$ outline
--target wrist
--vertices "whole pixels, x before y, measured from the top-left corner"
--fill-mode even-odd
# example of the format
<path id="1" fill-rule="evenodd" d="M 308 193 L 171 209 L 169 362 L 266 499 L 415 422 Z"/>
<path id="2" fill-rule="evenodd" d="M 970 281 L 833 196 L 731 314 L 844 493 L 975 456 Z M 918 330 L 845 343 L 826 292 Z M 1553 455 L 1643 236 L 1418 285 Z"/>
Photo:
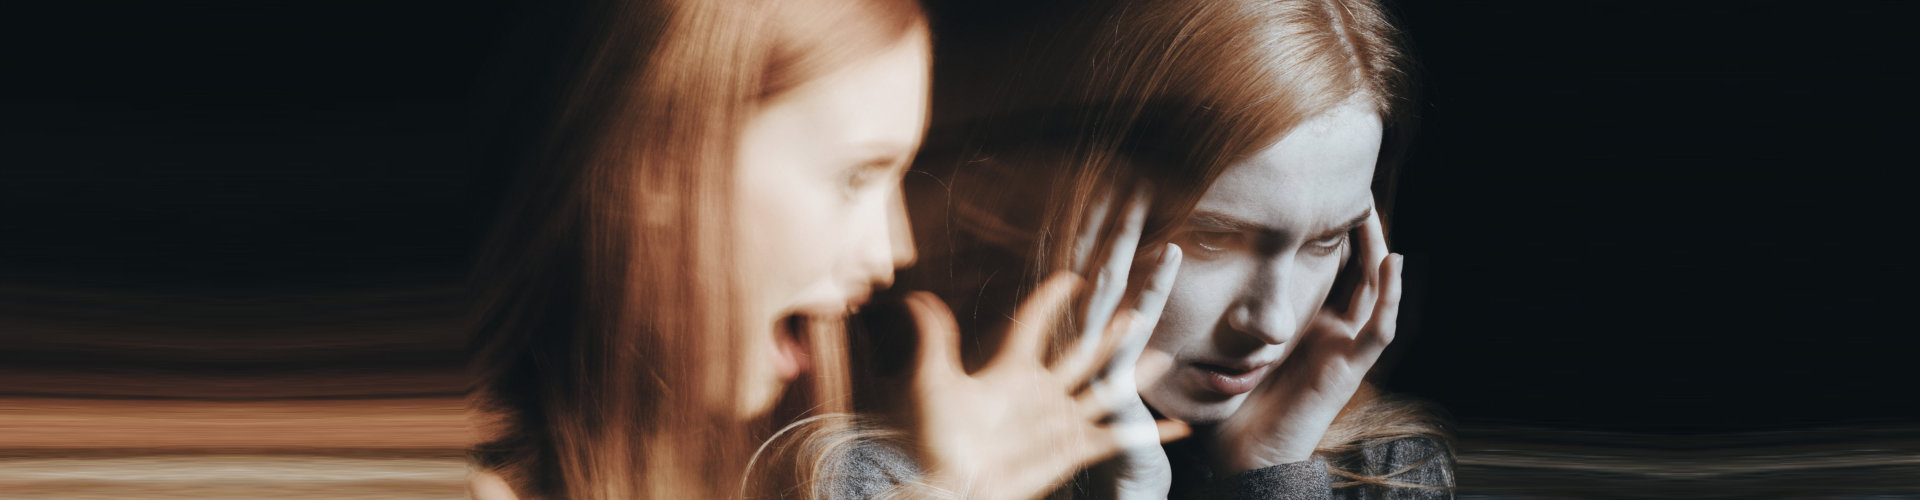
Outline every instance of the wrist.
<path id="1" fill-rule="evenodd" d="M 1166 499 L 1170 493 L 1173 480 L 1171 466 L 1163 453 L 1156 457 L 1146 457 L 1130 456 L 1122 461 L 1115 477 L 1117 498 L 1124 500 L 1141 499 Z"/>

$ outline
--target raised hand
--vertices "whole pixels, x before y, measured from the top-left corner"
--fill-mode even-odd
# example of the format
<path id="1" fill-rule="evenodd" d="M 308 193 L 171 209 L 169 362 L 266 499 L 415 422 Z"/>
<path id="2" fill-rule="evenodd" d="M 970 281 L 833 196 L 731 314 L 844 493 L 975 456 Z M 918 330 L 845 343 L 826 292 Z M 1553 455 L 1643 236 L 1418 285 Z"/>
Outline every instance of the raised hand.
<path id="1" fill-rule="evenodd" d="M 1128 297 L 1129 280 L 1148 204 L 1144 193 L 1130 200 L 1117 232 L 1112 237 L 1110 252 L 1097 270 L 1089 270 L 1096 280 L 1084 316 L 1081 346 L 1094 346 L 1089 340 L 1106 327 L 1106 315 L 1125 304 L 1132 319 L 1126 339 L 1097 378 L 1093 390 L 1099 391 L 1113 411 L 1108 423 L 1124 444 L 1117 464 L 1115 492 L 1119 498 L 1166 498 L 1172 483 L 1171 464 L 1159 445 L 1170 432 L 1185 435 L 1189 431 L 1182 422 L 1157 422 L 1138 393 L 1138 380 L 1152 380 L 1172 365 L 1171 358 L 1159 353 L 1141 358 L 1162 311 L 1179 269 L 1181 254 L 1178 245 L 1167 244 L 1143 270 L 1150 274 L 1133 297 Z M 1094 251 L 1101 239 L 1101 224 L 1087 224 L 1076 241 L 1075 268 L 1085 270 L 1093 263 Z M 1088 220 L 1102 221 L 1111 201 L 1099 205 Z"/>
<path id="2" fill-rule="evenodd" d="M 1359 278 L 1346 301 L 1331 296 L 1276 369 L 1218 429 L 1214 437 L 1217 465 L 1228 474 L 1308 459 L 1332 422 L 1363 382 L 1365 376 L 1393 338 L 1402 290 L 1401 273 L 1404 257 L 1388 251 L 1377 212 L 1358 231 L 1360 240 L 1355 243 Z"/>
<path id="3" fill-rule="evenodd" d="M 1050 329 L 1067 309 L 1084 280 L 1063 272 L 1045 281 L 1017 313 L 1001 351 L 978 372 L 966 374 L 957 353 L 958 331 L 950 311 L 930 293 L 909 295 L 907 303 L 923 336 L 914 386 L 919 453 L 928 470 L 926 482 L 969 498 L 1033 498 L 1051 491 L 1074 472 L 1120 453 L 1159 452 L 1159 444 L 1191 433 L 1179 422 L 1155 422 L 1136 393 L 1136 366 L 1173 281 L 1179 258 L 1177 246 L 1163 252 L 1141 294 L 1126 301 L 1127 281 L 1145 214 L 1145 199 L 1135 199 L 1096 279 L 1081 333 L 1052 366 L 1045 365 Z"/>

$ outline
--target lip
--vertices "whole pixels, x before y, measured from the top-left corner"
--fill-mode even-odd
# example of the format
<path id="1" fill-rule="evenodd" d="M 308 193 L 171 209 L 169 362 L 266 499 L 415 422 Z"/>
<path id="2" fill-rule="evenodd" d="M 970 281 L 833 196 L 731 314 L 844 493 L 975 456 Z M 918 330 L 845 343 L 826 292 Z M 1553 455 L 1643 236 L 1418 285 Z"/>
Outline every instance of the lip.
<path id="1" fill-rule="evenodd" d="M 858 292 L 853 293 L 847 296 L 843 304 L 846 312 L 852 312 L 865 305 L 871 300 L 871 292 L 869 288 L 860 288 Z"/>
<path id="2" fill-rule="evenodd" d="M 837 300 L 816 300 L 799 304 L 790 309 L 788 314 L 802 314 L 819 317 L 839 317 L 848 315 L 871 300 L 871 287 L 847 287 L 854 291 Z"/>
<path id="3" fill-rule="evenodd" d="M 1275 364 L 1271 362 L 1262 363 L 1240 362 L 1219 364 L 1200 362 L 1190 362 L 1186 366 L 1202 386 L 1217 393 L 1230 396 L 1248 393 L 1257 387 L 1259 383 Z"/>

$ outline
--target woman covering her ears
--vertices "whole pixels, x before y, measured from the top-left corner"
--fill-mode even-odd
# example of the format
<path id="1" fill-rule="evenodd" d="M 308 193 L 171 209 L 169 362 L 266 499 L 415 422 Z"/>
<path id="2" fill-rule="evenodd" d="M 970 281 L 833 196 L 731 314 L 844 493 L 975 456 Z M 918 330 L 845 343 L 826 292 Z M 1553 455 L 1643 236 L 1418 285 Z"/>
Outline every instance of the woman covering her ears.
<path id="1" fill-rule="evenodd" d="M 1103 496 L 1175 498 L 1450 497 L 1453 457 L 1440 421 L 1416 403 L 1378 391 L 1365 378 L 1395 332 L 1403 259 L 1387 250 L 1394 166 L 1410 126 L 1410 66 L 1402 41 L 1383 6 L 1371 0 L 1123 0 L 1106 6 L 1058 6 L 1032 16 L 995 16 L 995 21 L 969 25 L 963 16 L 942 25 L 934 125 L 917 167 L 929 180 L 910 183 L 921 263 L 902 280 L 937 291 L 959 311 L 963 331 L 986 332 L 970 322 L 998 318 L 1045 276 L 1063 269 L 1086 272 L 1091 263 L 1133 258 L 1143 266 L 1178 266 L 1177 279 L 1143 272 L 1113 273 L 1079 302 L 1091 308 L 1054 329 L 1056 351 L 1070 354 L 1071 333 L 1102 324 L 1101 307 L 1121 300 L 1164 306 L 1136 308 L 1134 327 L 1151 329 L 1150 341 L 1121 352 L 1142 367 L 1133 406 L 1112 416 L 1117 428 L 1163 416 L 1195 425 L 1193 438 L 1163 447 L 1141 444 L 1093 471 L 1071 492 Z M 1007 17 L 1025 19 L 1016 28 L 1000 24 Z"/>

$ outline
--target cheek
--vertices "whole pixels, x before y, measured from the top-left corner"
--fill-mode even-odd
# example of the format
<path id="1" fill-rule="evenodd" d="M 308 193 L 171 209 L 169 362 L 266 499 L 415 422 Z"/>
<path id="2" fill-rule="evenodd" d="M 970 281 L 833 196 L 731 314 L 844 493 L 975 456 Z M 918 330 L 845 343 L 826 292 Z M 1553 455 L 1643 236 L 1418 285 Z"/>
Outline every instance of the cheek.
<path id="1" fill-rule="evenodd" d="M 746 260 L 741 268 L 752 271 L 745 278 L 756 284 L 756 288 L 778 288 L 777 293 L 789 295 L 826 273 L 836 252 L 830 243 L 837 240 L 839 213 L 835 201 L 840 195 L 819 187 L 817 183 L 789 176 L 769 176 L 749 182 L 742 191 L 743 210 L 737 247 Z"/>
<path id="2" fill-rule="evenodd" d="M 1292 298 L 1290 306 L 1298 313 L 1295 317 L 1302 319 L 1302 327 L 1326 304 L 1340 271 L 1340 261 L 1331 257 L 1322 259 L 1302 269 L 1299 278 L 1289 285 L 1295 288 L 1289 291 Z M 1338 252 L 1332 257 L 1339 257 Z"/>
<path id="3" fill-rule="evenodd" d="M 843 195 L 825 173 L 828 162 L 821 129 L 803 110 L 779 108 L 766 110 L 751 121 L 743 135 L 735 161 L 734 205 L 738 211 L 733 247 L 740 260 L 736 268 L 750 286 L 744 291 L 763 307 L 783 307 L 808 283 L 824 273 L 835 249 L 822 247 L 822 243 L 833 241 L 834 221 L 843 216 Z"/>
<path id="4" fill-rule="evenodd" d="M 1149 348 L 1176 355 L 1206 346 L 1205 340 L 1212 332 L 1232 303 L 1234 290 L 1238 283 L 1232 270 L 1206 264 L 1190 264 L 1182 267 L 1170 294 L 1161 318 L 1150 340 Z"/>

